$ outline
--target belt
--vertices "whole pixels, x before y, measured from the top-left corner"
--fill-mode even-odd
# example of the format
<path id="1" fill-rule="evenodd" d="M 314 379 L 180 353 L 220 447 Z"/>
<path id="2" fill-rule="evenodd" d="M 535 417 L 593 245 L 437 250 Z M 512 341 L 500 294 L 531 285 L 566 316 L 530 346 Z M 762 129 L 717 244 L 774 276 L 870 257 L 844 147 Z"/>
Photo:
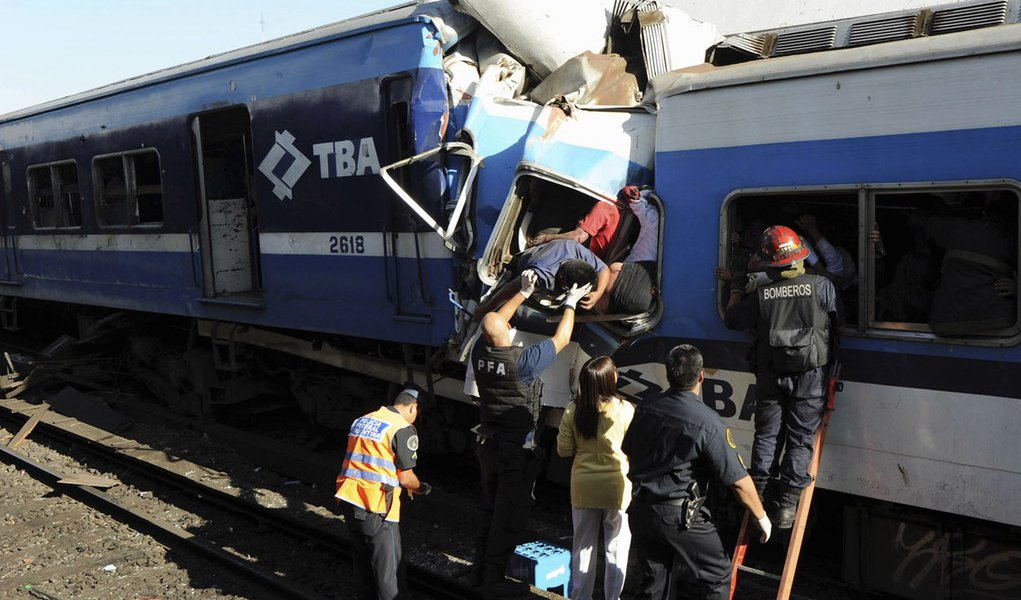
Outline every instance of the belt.
<path id="1" fill-rule="evenodd" d="M 684 506 L 687 501 L 688 503 L 688 498 L 667 499 L 663 500 L 655 500 L 647 497 L 639 496 L 633 501 L 640 503 L 650 505 L 661 505 L 680 506 Z"/>
<path id="2" fill-rule="evenodd" d="M 688 502 L 689 498 L 679 498 L 677 499 L 670 499 L 657 502 L 654 504 L 664 505 L 679 506 L 683 506 Z"/>

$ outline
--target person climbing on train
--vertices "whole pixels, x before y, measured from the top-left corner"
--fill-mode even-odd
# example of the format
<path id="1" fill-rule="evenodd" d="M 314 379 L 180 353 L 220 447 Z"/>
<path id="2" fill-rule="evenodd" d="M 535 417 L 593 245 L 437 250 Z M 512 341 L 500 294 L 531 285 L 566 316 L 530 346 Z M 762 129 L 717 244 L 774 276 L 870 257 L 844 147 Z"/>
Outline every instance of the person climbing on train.
<path id="1" fill-rule="evenodd" d="M 824 276 L 804 271 L 808 250 L 794 231 L 784 226 L 772 226 L 763 231 L 759 252 L 769 282 L 758 286 L 753 278 L 731 288 L 725 314 L 725 324 L 732 329 L 752 331 L 755 340 L 751 360 L 756 375 L 755 434 L 749 472 L 776 526 L 784 530 L 791 527 L 802 490 L 810 484 L 808 472 L 815 432 L 821 422 L 826 401 L 827 369 L 835 353 L 835 329 L 840 319 L 836 290 L 832 282 Z"/>
<path id="2" fill-rule="evenodd" d="M 405 572 L 399 525 L 402 489 L 407 490 L 409 500 L 429 492 L 432 487 L 419 480 L 413 469 L 417 462 L 418 438 L 414 423 L 418 415 L 419 390 L 409 387 L 400 392 L 389 406 L 384 406 L 355 420 L 350 429 L 345 457 L 337 479 L 335 497 L 352 539 L 355 583 L 359 599 L 389 600 L 401 597 L 405 588 Z"/>
<path id="3" fill-rule="evenodd" d="M 505 580 L 506 567 L 524 531 L 533 499 L 533 489 L 544 450 L 536 442 L 540 420 L 542 384 L 540 374 L 554 362 L 556 355 L 569 344 L 573 330 L 576 305 L 590 292 L 591 284 L 573 285 L 568 291 L 563 306 L 563 316 L 553 336 L 527 347 L 512 346 L 511 321 L 518 307 L 537 289 L 537 275 L 528 269 L 522 275 L 517 292 L 497 309 L 482 316 L 481 334 L 472 348 L 470 362 L 479 395 L 481 424 L 476 428 L 476 453 L 480 468 L 480 498 L 481 518 L 475 542 L 473 565 L 470 574 L 472 585 L 481 586 L 484 597 L 512 597 L 528 592 L 527 584 Z"/>

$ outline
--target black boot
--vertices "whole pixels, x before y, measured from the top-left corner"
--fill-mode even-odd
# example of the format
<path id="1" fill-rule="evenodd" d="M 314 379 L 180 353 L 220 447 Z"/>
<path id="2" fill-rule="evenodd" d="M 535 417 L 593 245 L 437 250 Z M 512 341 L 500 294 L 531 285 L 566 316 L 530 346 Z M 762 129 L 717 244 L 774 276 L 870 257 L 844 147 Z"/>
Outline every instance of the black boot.
<path id="1" fill-rule="evenodd" d="M 773 526 L 779 529 L 790 529 L 793 525 L 796 515 L 797 509 L 803 490 L 802 488 L 796 488 L 782 483 L 782 487 L 776 497 L 777 508 L 775 515 L 771 519 L 773 522 Z"/>

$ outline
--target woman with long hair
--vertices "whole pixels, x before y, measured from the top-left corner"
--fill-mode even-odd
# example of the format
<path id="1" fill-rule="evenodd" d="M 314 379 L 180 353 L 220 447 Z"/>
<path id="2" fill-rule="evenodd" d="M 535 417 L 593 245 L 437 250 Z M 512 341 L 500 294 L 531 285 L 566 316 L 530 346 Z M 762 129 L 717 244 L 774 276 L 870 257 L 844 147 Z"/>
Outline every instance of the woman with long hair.
<path id="1" fill-rule="evenodd" d="M 563 457 L 574 456 L 571 474 L 571 496 L 574 533 L 570 599 L 575 600 L 589 600 L 592 596 L 596 573 L 595 547 L 598 542 L 600 528 L 603 532 L 605 558 L 604 595 L 607 600 L 618 600 L 624 585 L 631 537 L 625 512 L 631 497 L 631 484 L 627 478 L 628 462 L 621 450 L 621 442 L 634 414 L 634 407 L 616 394 L 617 369 L 610 357 L 602 356 L 589 359 L 580 370 L 578 395 L 566 408 L 560 426 L 557 441 L 558 454 Z"/>

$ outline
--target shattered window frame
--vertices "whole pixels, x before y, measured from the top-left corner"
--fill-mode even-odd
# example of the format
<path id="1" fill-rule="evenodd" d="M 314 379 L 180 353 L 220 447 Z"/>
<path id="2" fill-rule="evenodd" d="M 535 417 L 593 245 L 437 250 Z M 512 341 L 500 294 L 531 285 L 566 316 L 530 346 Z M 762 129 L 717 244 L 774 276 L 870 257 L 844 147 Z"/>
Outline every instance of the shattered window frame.
<path id="1" fill-rule="evenodd" d="M 95 213 L 98 225 L 103 228 L 115 228 L 134 227 L 155 228 L 164 225 L 164 215 L 162 161 L 156 149 L 147 149 L 101 155 L 93 158 L 92 167 L 95 196 Z"/>
<path id="2" fill-rule="evenodd" d="M 79 169 L 75 160 L 63 160 L 27 166 L 26 173 L 29 201 L 33 228 L 37 230 L 80 229 L 82 225 L 82 195 Z"/>

